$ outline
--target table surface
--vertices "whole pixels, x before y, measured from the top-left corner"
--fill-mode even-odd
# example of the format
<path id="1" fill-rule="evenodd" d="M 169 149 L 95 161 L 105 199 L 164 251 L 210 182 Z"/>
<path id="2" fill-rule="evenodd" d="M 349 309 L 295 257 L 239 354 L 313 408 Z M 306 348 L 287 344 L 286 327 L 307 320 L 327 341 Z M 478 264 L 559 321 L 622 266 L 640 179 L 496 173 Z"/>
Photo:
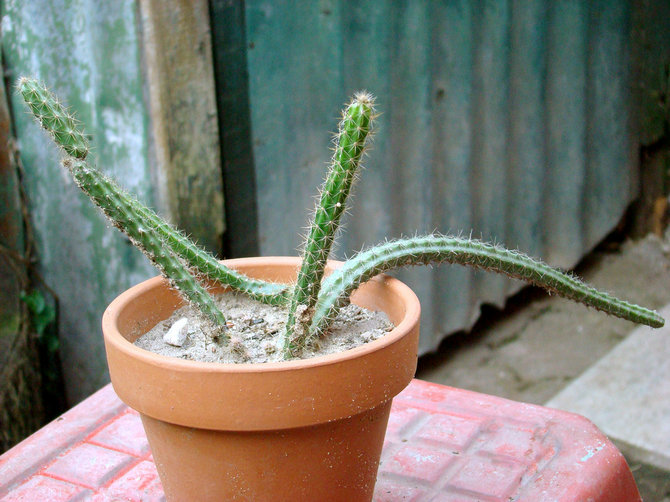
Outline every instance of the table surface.
<path id="1" fill-rule="evenodd" d="M 594 425 L 583 417 L 565 412 L 426 382 L 415 380 L 394 400 L 383 451 L 374 498 L 375 502 L 416 501 L 505 501 L 591 501 L 626 502 L 641 500 L 630 471 L 622 455 Z M 108 385 L 0 457 L 0 501 L 144 501 L 165 500 L 139 416 L 120 401 Z"/>

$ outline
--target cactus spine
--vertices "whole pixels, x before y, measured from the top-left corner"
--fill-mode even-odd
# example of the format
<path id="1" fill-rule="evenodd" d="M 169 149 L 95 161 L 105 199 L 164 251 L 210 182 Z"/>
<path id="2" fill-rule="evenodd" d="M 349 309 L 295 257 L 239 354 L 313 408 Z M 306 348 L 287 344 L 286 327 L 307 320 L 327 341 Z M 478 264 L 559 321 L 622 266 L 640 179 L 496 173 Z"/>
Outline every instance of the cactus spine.
<path id="1" fill-rule="evenodd" d="M 350 294 L 361 284 L 377 274 L 399 267 L 422 264 L 453 263 L 500 273 L 540 286 L 552 292 L 622 318 L 654 327 L 661 327 L 665 322 L 656 312 L 618 299 L 589 287 L 577 279 L 519 253 L 478 241 L 438 235 L 432 235 L 388 242 L 357 254 L 324 280 L 324 269 L 362 157 L 374 114 L 373 98 L 365 93 L 357 94 L 344 111 L 329 172 L 323 187 L 306 242 L 296 284 L 292 287 L 251 279 L 223 265 L 100 172 L 86 160 L 89 152 L 88 142 L 74 119 L 47 89 L 33 79 L 22 78 L 18 84 L 19 91 L 33 114 L 66 154 L 63 164 L 69 171 L 77 184 L 119 229 L 128 235 L 132 242 L 145 253 L 180 293 L 200 310 L 212 325 L 212 335 L 226 342 L 225 317 L 200 281 L 200 277 L 223 283 L 262 302 L 276 305 L 289 304 L 289 312 L 282 346 L 285 358 L 297 357 L 310 339 L 325 332 L 341 307 L 348 303 Z"/>

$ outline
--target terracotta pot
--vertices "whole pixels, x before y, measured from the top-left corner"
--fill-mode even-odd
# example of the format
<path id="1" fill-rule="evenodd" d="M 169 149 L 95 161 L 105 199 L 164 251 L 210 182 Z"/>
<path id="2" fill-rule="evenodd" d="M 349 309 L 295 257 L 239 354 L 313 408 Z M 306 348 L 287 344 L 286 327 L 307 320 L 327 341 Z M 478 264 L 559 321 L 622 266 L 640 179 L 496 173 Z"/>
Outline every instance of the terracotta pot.
<path id="1" fill-rule="evenodd" d="M 360 306 L 385 311 L 397 327 L 380 340 L 337 354 L 297 361 L 257 364 L 227 364 L 201 363 L 157 355 L 133 346 L 132 342 L 183 303 L 160 276 L 142 283 L 118 296 L 103 315 L 103 329 L 112 385 L 122 400 L 140 413 L 167 500 L 336 501 L 371 500 L 392 398 L 410 383 L 416 368 L 420 307 L 414 292 L 396 279 L 380 275 L 360 288 L 351 299 Z M 270 257 L 230 260 L 224 263 L 254 277 L 287 283 L 295 278 L 299 259 Z"/>

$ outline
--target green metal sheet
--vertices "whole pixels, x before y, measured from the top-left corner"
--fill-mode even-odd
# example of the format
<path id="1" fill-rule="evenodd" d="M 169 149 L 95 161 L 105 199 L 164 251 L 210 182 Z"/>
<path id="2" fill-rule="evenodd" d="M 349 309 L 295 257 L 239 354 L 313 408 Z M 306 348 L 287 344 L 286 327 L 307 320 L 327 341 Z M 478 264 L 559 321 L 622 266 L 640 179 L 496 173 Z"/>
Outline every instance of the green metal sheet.
<path id="1" fill-rule="evenodd" d="M 494 240 L 541 257 L 556 266 L 572 267 L 615 226 L 637 191 L 635 145 L 631 118 L 630 69 L 630 8 L 628 2 L 485 0 L 395 2 L 391 1 L 246 1 L 247 58 L 261 254 L 295 254 L 314 190 L 321 182 L 338 110 L 353 92 L 363 88 L 377 95 L 381 113 L 373 146 L 342 237 L 339 256 L 389 237 L 432 231 L 459 232 Z M 445 334 L 472 326 L 482 303 L 501 305 L 520 285 L 516 282 L 455 268 L 404 271 L 398 275 L 416 290 L 423 304 L 421 352 L 434 349 Z"/>

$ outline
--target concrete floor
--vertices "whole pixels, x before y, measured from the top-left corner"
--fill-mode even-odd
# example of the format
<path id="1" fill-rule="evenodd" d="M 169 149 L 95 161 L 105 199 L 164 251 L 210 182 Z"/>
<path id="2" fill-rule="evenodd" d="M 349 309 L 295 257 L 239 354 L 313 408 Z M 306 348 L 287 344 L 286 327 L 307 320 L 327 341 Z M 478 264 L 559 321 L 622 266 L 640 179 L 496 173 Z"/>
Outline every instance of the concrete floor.
<path id="1" fill-rule="evenodd" d="M 509 300 L 503 311 L 485 307 L 481 320 L 470 333 L 459 333 L 447 338 L 436 353 L 420 358 L 417 377 L 425 380 L 536 404 L 544 404 L 600 360 L 626 338 L 637 327 L 632 323 L 614 318 L 557 297 L 549 297 L 540 290 L 528 288 Z M 670 232 L 662 239 L 652 235 L 638 241 L 608 242 L 592 253 L 577 269 L 577 274 L 589 283 L 620 298 L 659 310 L 670 303 Z M 627 457 L 645 502 L 670 502 L 670 473 L 663 468 L 636 457 L 622 448 Z M 643 373 L 649 368 L 639 368 Z"/>

